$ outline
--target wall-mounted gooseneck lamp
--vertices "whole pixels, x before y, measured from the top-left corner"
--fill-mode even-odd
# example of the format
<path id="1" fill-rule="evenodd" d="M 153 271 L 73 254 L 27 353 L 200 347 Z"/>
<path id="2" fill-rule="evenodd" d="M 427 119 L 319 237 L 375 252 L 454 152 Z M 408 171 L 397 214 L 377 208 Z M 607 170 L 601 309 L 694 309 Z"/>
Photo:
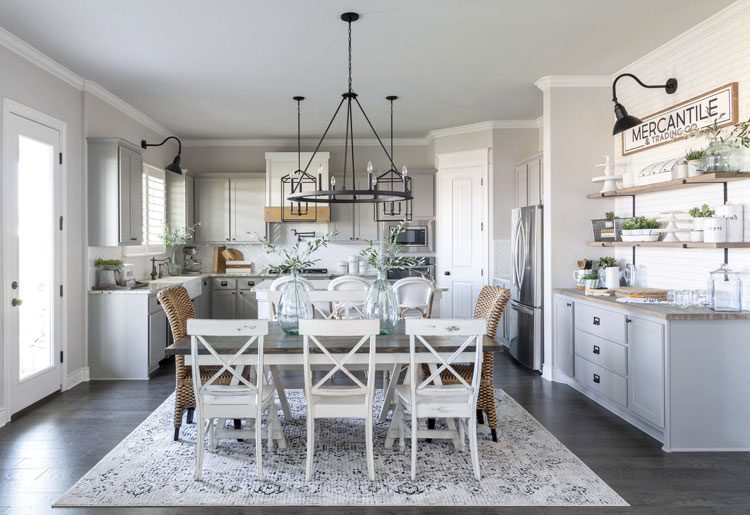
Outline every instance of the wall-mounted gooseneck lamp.
<path id="1" fill-rule="evenodd" d="M 662 85 L 648 85 L 642 82 L 639 78 L 632 74 L 628 73 L 624 73 L 615 78 L 612 87 L 612 100 L 615 104 L 614 109 L 616 120 L 613 129 L 613 135 L 616 135 L 642 123 L 641 119 L 629 114 L 623 105 L 618 101 L 616 93 L 616 85 L 619 80 L 624 77 L 631 77 L 640 85 L 645 88 L 664 89 L 668 95 L 676 92 L 678 83 L 676 78 L 669 78 L 666 83 Z"/>
<path id="2" fill-rule="evenodd" d="M 178 142 L 178 153 L 171 163 L 165 167 L 165 170 L 175 173 L 182 176 L 182 170 L 180 166 L 181 154 L 181 141 L 178 137 L 174 136 L 169 136 L 160 143 L 156 144 L 148 144 L 145 139 L 141 141 L 141 147 L 146 150 L 148 147 L 161 146 L 165 144 L 168 140 L 173 139 Z"/>

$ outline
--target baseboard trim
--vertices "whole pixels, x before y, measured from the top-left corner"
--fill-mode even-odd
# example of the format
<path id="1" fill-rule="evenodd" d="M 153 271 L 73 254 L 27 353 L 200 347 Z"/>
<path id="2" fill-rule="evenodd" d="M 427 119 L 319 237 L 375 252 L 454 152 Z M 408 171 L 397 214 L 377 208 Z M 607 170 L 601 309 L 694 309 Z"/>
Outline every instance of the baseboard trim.
<path id="1" fill-rule="evenodd" d="M 90 371 L 89 367 L 82 367 L 77 370 L 71 374 L 68 375 L 63 386 L 63 391 L 68 390 L 76 386 L 81 383 L 90 381 Z"/>
<path id="2" fill-rule="evenodd" d="M 4 408 L 0 408 L 0 428 L 2 428 L 7 422 L 6 411 Z"/>

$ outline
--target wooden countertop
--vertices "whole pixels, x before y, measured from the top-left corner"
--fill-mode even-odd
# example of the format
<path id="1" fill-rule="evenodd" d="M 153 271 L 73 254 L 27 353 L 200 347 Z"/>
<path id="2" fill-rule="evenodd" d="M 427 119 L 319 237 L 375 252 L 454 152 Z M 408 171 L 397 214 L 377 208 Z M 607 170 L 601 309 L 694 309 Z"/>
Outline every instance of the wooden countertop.
<path id="1" fill-rule="evenodd" d="M 614 296 L 586 296 L 583 290 L 557 288 L 552 291 L 558 294 L 613 308 L 618 308 L 630 312 L 668 320 L 750 320 L 750 311 L 732 312 L 719 312 L 706 308 L 693 307 L 687 308 L 681 308 L 677 306 L 665 304 L 645 304 L 618 302 Z"/>

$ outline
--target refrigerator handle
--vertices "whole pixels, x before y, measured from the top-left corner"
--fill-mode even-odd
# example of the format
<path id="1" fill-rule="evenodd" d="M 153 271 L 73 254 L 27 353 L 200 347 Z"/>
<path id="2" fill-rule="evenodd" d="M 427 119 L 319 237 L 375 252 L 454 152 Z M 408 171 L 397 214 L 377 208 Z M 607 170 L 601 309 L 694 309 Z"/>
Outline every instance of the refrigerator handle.
<path id="1" fill-rule="evenodd" d="M 519 265 L 518 264 L 519 272 L 519 281 L 518 288 L 520 289 L 523 283 L 525 275 L 525 265 L 527 257 L 528 248 L 528 244 L 526 232 L 524 225 L 521 222 L 519 225 L 519 232 L 522 242 L 520 248 L 522 249 L 522 253 Z"/>
<path id="2" fill-rule="evenodd" d="M 519 256 L 521 251 L 520 236 L 521 227 L 521 223 L 520 218 L 515 227 L 514 236 L 514 252 L 512 257 L 512 261 L 514 276 L 514 284 L 516 288 L 520 289 L 520 283 Z"/>

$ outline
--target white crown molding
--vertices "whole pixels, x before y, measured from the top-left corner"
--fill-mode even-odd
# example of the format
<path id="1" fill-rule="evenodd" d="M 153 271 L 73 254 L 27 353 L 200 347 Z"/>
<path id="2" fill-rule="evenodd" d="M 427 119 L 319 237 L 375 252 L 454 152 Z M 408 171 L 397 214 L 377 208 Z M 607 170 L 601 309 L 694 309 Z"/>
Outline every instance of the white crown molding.
<path id="1" fill-rule="evenodd" d="M 542 128 L 543 124 L 543 116 L 540 116 L 540 117 L 534 120 L 534 121 L 536 128 Z"/>
<path id="2" fill-rule="evenodd" d="M 555 75 L 551 76 L 545 76 L 536 81 L 535 84 L 540 90 L 544 91 L 552 87 L 611 87 L 612 79 L 612 75 Z"/>
<path id="3" fill-rule="evenodd" d="M 83 89 L 84 79 L 69 69 L 55 61 L 31 45 L 22 40 L 4 28 L 0 27 L 0 44 L 60 79 L 79 90 Z"/>
<path id="4" fill-rule="evenodd" d="M 280 138 L 278 139 L 186 139 L 182 140 L 183 147 L 297 147 L 297 139 L 288 139 Z M 423 146 L 427 144 L 424 138 L 397 138 L 393 140 L 395 146 Z M 320 148 L 340 147 L 344 147 L 346 139 L 326 139 Z M 371 146 L 378 147 L 380 144 L 377 139 L 359 139 L 355 138 L 355 146 Z M 317 146 L 319 139 L 301 139 L 301 145 L 308 148 Z M 384 139 L 383 143 L 389 146 L 390 140 Z"/>
<path id="5" fill-rule="evenodd" d="M 747 15 L 750 10 L 750 0 L 738 0 L 692 27 L 665 43 L 612 74 L 612 78 L 624 72 L 633 72 L 633 70 L 639 68 L 649 61 L 673 54 L 676 50 L 684 48 L 684 38 L 690 36 L 699 39 L 705 35 L 721 33 L 725 30 L 726 24 L 742 15 Z M 665 66 L 665 71 L 669 68 Z"/>
<path id="6" fill-rule="evenodd" d="M 427 144 L 437 138 L 462 134 L 499 129 L 530 129 L 537 128 L 535 120 L 491 120 L 447 128 L 429 131 L 426 137 Z"/>
<path id="7" fill-rule="evenodd" d="M 84 81 L 83 90 L 95 96 L 134 120 L 163 137 L 175 136 L 171 131 L 116 95 L 95 82 L 86 80 Z"/>
<path id="8" fill-rule="evenodd" d="M 0 26 L 0 44 L 68 84 L 79 90 L 88 92 L 99 98 L 131 118 L 164 137 L 173 136 L 172 132 L 114 94 L 94 82 L 86 80 L 10 32 Z"/>

